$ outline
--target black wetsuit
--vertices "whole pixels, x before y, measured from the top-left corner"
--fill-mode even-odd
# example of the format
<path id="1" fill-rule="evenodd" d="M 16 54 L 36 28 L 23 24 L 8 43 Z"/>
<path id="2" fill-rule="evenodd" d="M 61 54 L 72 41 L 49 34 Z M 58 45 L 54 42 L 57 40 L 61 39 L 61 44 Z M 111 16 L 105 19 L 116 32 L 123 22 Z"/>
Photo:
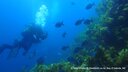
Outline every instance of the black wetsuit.
<path id="1" fill-rule="evenodd" d="M 40 41 L 46 39 L 47 37 L 47 33 L 44 33 L 41 27 L 34 25 L 32 25 L 24 31 L 22 33 L 22 39 L 20 41 L 16 40 L 14 42 L 12 45 L 6 44 L 1 45 L 0 48 L 0 53 L 2 53 L 4 49 L 8 49 L 6 48 L 11 49 L 18 49 L 18 51 L 21 47 L 22 48 L 26 51 L 22 54 L 26 54 L 33 44 L 38 43 L 42 42 Z"/>

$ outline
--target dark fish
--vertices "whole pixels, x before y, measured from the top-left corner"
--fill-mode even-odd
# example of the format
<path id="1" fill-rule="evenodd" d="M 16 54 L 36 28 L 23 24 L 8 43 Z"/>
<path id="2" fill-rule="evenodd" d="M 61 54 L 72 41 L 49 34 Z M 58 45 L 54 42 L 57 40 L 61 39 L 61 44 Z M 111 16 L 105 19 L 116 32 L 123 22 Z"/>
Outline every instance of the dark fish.
<path id="1" fill-rule="evenodd" d="M 86 21 L 85 19 L 83 23 L 85 24 L 89 24 L 93 22 L 93 20 L 91 19 L 86 19 Z"/>
<path id="2" fill-rule="evenodd" d="M 92 8 L 95 4 L 96 3 L 88 3 L 90 4 L 86 5 L 85 9 L 88 10 Z"/>
<path id="3" fill-rule="evenodd" d="M 64 25 L 63 22 L 64 21 L 60 22 L 57 22 L 55 25 L 56 28 L 59 28 L 63 26 Z"/>
<path id="4" fill-rule="evenodd" d="M 62 50 L 64 51 L 68 49 L 70 47 L 68 46 L 62 46 Z"/>
<path id="5" fill-rule="evenodd" d="M 67 34 L 65 31 L 62 35 L 62 36 L 64 39 Z"/>
<path id="6" fill-rule="evenodd" d="M 76 21 L 75 24 L 77 26 L 83 23 L 84 19 L 80 19 Z"/>
<path id="7" fill-rule="evenodd" d="M 37 64 L 44 64 L 44 57 L 42 56 L 37 59 Z"/>

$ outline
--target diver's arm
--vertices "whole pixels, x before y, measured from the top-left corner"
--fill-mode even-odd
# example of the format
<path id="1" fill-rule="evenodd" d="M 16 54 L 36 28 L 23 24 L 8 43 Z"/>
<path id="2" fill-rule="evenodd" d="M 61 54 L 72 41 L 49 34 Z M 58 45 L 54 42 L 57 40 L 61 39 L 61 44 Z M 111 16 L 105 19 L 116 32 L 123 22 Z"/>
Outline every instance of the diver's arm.
<path id="1" fill-rule="evenodd" d="M 0 47 L 5 48 L 12 48 L 13 46 L 8 44 L 4 44 Z"/>

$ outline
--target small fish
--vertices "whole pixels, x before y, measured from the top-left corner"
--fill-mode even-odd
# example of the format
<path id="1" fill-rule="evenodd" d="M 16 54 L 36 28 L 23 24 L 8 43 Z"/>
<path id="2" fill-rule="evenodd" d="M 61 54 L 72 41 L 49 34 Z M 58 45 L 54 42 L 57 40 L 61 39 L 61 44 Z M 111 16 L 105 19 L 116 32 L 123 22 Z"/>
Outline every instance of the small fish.
<path id="1" fill-rule="evenodd" d="M 63 46 L 62 49 L 64 51 L 68 49 L 70 47 L 68 46 Z"/>
<path id="2" fill-rule="evenodd" d="M 80 19 L 76 21 L 75 24 L 77 26 L 83 23 L 84 19 Z"/>
<path id="3" fill-rule="evenodd" d="M 83 23 L 88 25 L 94 21 L 91 19 L 86 19 L 86 21 L 85 19 Z"/>
<path id="4" fill-rule="evenodd" d="M 62 35 L 62 36 L 64 39 L 67 34 L 65 31 Z"/>
<path id="5" fill-rule="evenodd" d="M 92 8 L 95 4 L 96 3 L 88 3 L 90 4 L 86 5 L 85 9 L 88 10 Z"/>
<path id="6" fill-rule="evenodd" d="M 63 26 L 64 25 L 63 22 L 64 21 L 60 22 L 57 22 L 55 25 L 56 28 L 59 28 Z"/>

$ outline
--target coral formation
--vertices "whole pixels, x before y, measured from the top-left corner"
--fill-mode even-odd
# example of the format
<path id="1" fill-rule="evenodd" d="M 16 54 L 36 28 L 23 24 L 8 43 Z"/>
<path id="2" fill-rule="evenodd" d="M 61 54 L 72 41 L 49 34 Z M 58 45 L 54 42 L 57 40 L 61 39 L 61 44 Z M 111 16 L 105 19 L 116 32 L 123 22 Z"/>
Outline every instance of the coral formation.
<path id="1" fill-rule="evenodd" d="M 34 67 L 34 71 L 30 71 L 33 72 L 127 72 L 128 70 L 128 1 L 126 0 L 103 0 L 103 1 L 99 6 L 97 9 L 99 16 L 93 23 L 89 25 L 87 29 L 82 33 L 80 35 L 75 41 L 76 46 L 72 46 L 73 48 L 73 54 L 69 57 L 68 57 L 66 62 L 61 63 L 57 64 L 51 64 L 50 66 L 40 65 Z M 86 69 L 78 69 L 74 71 L 75 70 L 71 69 L 73 67 L 124 67 L 124 68 L 119 70 L 117 69 L 106 69 L 108 70 L 101 69 L 97 70 L 93 69 L 92 70 Z"/>

